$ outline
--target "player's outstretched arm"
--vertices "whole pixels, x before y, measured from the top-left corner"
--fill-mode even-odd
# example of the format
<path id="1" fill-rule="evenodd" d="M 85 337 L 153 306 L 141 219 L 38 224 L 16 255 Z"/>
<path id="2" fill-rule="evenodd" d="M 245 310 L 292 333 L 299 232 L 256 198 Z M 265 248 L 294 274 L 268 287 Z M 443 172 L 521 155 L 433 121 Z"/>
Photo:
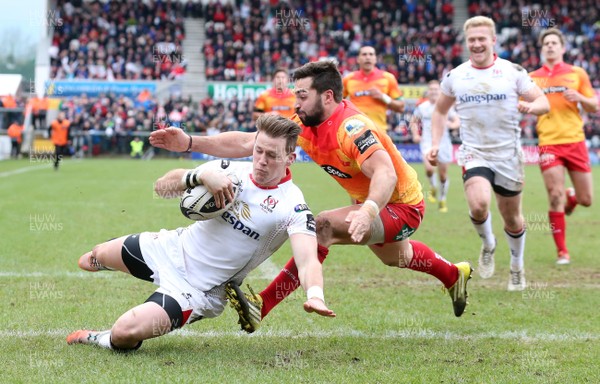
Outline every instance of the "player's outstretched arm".
<path id="1" fill-rule="evenodd" d="M 306 312 L 315 312 L 322 316 L 330 317 L 334 317 L 337 315 L 325 305 L 323 290 L 323 281 L 322 266 L 318 260 L 317 251 L 317 243 L 316 236 L 312 236 L 307 234 L 291 234 L 290 240 L 300 282 L 307 294 L 307 300 L 303 306 Z"/>
<path id="2" fill-rule="evenodd" d="M 186 169 L 175 169 L 168 172 L 157 180 L 154 184 L 154 190 L 156 194 L 162 198 L 170 198 L 181 197 L 182 193 L 186 188 L 186 185 L 182 182 L 182 178 L 184 174 L 189 170 Z"/>
<path id="3" fill-rule="evenodd" d="M 188 150 L 218 157 L 231 158 L 238 158 L 252 155 L 255 134 L 251 133 L 235 131 L 236 132 L 226 132 L 212 136 L 191 136 L 179 128 L 171 127 L 158 130 L 152 132 L 149 139 L 151 145 L 161 148 L 176 152 L 184 152 Z"/>

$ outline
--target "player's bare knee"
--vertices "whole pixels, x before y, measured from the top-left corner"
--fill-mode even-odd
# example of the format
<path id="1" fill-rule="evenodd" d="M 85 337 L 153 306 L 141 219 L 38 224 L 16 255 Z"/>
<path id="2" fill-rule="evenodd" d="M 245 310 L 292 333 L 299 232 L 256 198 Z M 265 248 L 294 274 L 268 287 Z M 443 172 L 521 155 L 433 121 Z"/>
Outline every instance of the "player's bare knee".
<path id="1" fill-rule="evenodd" d="M 555 210 L 564 205 L 565 203 L 564 195 L 559 191 L 555 192 L 551 191 L 549 195 L 549 201 L 551 209 Z"/>
<path id="2" fill-rule="evenodd" d="M 506 229 L 507 229 L 511 232 L 516 232 L 521 231 L 524 227 L 524 221 L 523 217 L 519 216 L 511 216 L 504 218 L 505 224 Z"/>
<path id="3" fill-rule="evenodd" d="M 592 205 L 592 196 L 588 194 L 585 194 L 581 196 L 577 196 L 577 203 L 585 207 L 588 207 Z"/>
<path id="4" fill-rule="evenodd" d="M 326 212 L 322 212 L 317 215 L 316 220 L 316 224 L 317 240 L 319 244 L 324 246 L 328 248 L 328 247 L 332 245 L 333 231 L 331 227 L 331 222 L 327 216 Z"/>
<path id="5" fill-rule="evenodd" d="M 381 259 L 380 259 L 384 264 L 385 265 L 391 267 L 396 267 L 403 268 L 403 262 L 400 257 L 395 257 L 397 258 Z"/>
<path id="6" fill-rule="evenodd" d="M 410 264 L 412 260 L 413 256 L 413 251 L 411 246 L 409 249 L 399 251 L 398 264 L 397 266 L 400 268 L 407 268 Z"/>
<path id="7" fill-rule="evenodd" d="M 412 253 L 412 248 L 407 249 L 403 249 L 403 248 L 398 251 L 391 254 L 385 255 L 385 257 L 378 255 L 381 261 L 387 266 L 401 268 L 406 268 L 410 263 L 412 259 L 413 254 Z"/>
<path id="8" fill-rule="evenodd" d="M 111 340 L 116 345 L 123 348 L 131 346 L 144 339 L 144 331 L 141 319 L 136 315 L 135 310 L 130 310 L 119 318 L 114 324 L 111 330 Z"/>
<path id="9" fill-rule="evenodd" d="M 489 208 L 486 204 L 480 203 L 475 202 L 475 203 L 470 204 L 470 217 L 478 221 L 485 221 L 488 215 Z"/>
<path id="10" fill-rule="evenodd" d="M 135 325 L 127 321 L 120 318 L 113 326 L 111 330 L 111 341 L 117 346 L 121 347 L 125 347 L 133 343 L 140 341 L 138 337 L 135 329 Z"/>

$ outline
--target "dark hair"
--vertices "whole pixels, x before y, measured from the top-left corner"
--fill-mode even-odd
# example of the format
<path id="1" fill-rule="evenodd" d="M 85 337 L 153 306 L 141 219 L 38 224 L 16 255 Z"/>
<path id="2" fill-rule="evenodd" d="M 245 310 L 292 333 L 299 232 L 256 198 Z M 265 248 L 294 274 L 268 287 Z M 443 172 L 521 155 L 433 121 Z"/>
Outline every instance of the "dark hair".
<path id="1" fill-rule="evenodd" d="M 282 137 L 286 139 L 286 152 L 289 153 L 294 152 L 298 136 L 302 130 L 298 124 L 291 120 L 275 114 L 263 114 L 256 120 L 256 126 L 259 133 L 262 132 L 273 138 L 278 138 Z"/>
<path id="2" fill-rule="evenodd" d="M 288 70 L 282 67 L 277 67 L 272 73 L 272 77 L 275 77 L 279 72 L 283 72 L 284 74 L 288 75 Z"/>
<path id="3" fill-rule="evenodd" d="M 304 65 L 296 70 L 293 75 L 293 79 L 297 80 L 310 77 L 313 81 L 312 82 L 311 88 L 316 90 L 318 94 L 321 94 L 328 90 L 332 90 L 334 96 L 334 100 L 338 103 L 342 102 L 343 90 L 342 77 L 336 65 L 333 61 L 326 60 L 326 61 L 311 62 Z"/>
<path id="4" fill-rule="evenodd" d="M 358 55 L 360 55 L 363 48 L 372 48 L 375 52 L 376 55 L 376 51 L 374 47 L 370 45 L 364 45 L 360 47 L 358 51 Z"/>
<path id="5" fill-rule="evenodd" d="M 563 33 L 558 29 L 553 27 L 545 30 L 539 35 L 539 45 L 542 46 L 545 38 L 550 35 L 555 35 L 559 38 L 560 42 L 563 47 L 565 46 L 565 39 Z"/>

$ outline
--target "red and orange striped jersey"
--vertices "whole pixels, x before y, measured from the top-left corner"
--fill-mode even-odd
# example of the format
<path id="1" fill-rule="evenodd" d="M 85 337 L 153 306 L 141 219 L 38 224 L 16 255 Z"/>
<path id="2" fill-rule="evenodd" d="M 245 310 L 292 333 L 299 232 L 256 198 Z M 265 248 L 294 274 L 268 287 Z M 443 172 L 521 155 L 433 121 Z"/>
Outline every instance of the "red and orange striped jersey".
<path id="1" fill-rule="evenodd" d="M 540 145 L 566 144 L 584 141 L 583 122 L 578 109 L 578 103 L 568 101 L 562 93 L 568 89 L 574 89 L 586 97 L 591 97 L 595 95 L 588 76 L 584 69 L 564 63 L 559 63 L 551 69 L 544 65 L 540 68 L 530 73 L 531 78 L 545 92 L 550 104 L 550 113 L 538 116 L 537 129 Z"/>
<path id="2" fill-rule="evenodd" d="M 375 126 L 371 120 L 363 114 L 348 100 L 343 100 L 333 113 L 331 117 L 316 127 L 308 127 L 303 125 L 296 114 L 292 119 L 301 126 L 302 130 L 297 143 L 320 167 L 328 173 L 347 191 L 351 198 L 357 201 L 365 201 L 368 197 L 371 180 L 361 171 L 361 164 L 377 150 L 385 150 L 390 156 L 398 178 L 398 182 L 389 202 L 390 203 L 418 204 L 423 198 L 416 172 L 404 159 L 385 131 Z"/>
<path id="3" fill-rule="evenodd" d="M 349 99 L 361 112 L 365 114 L 381 129 L 387 130 L 386 114 L 387 106 L 381 101 L 370 96 L 369 90 L 373 88 L 379 89 L 383 93 L 394 99 L 400 98 L 402 94 L 398 86 L 397 80 L 391 73 L 375 68 L 369 75 L 365 75 L 361 70 L 352 72 L 343 79 L 343 97 Z"/>
<path id="4" fill-rule="evenodd" d="M 278 92 L 276 88 L 272 88 L 259 95 L 255 102 L 255 110 L 259 112 L 274 112 L 283 117 L 289 118 L 295 114 L 295 95 L 290 91 L 292 90 L 286 88 L 283 92 Z"/>

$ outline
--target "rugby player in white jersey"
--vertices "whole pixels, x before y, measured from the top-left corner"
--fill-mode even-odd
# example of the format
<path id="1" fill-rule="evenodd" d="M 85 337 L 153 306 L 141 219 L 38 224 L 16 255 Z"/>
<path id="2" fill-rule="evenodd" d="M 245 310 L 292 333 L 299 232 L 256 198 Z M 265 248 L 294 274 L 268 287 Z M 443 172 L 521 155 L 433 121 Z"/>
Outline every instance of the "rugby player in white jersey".
<path id="1" fill-rule="evenodd" d="M 479 259 L 479 273 L 482 278 L 490 278 L 494 272 L 494 255 L 497 241 L 493 233 L 490 213 L 491 191 L 495 192 L 498 209 L 504 221 L 504 230 L 511 254 L 508 291 L 524 290 L 526 286 L 523 256 L 525 241 L 525 225 L 521 210 L 521 194 L 524 179 L 523 158 L 520 140 L 519 113 L 543 114 L 549 112 L 549 103 L 543 92 L 529 77 L 522 67 L 497 57 L 493 49 L 496 42 L 495 24 L 492 19 L 482 16 L 475 16 L 466 21 L 463 28 L 470 59 L 447 74 L 441 84 L 441 92 L 432 116 L 432 146 L 427 158 L 433 163 L 437 163 L 440 139 L 442 135 L 447 112 L 454 103 L 461 122 L 460 133 L 462 144 L 459 150 L 458 161 L 463 168 L 464 189 L 472 222 L 483 243 Z"/>
<path id="2" fill-rule="evenodd" d="M 439 145 L 438 159 L 438 163 L 437 167 L 439 180 L 439 186 L 435 175 L 436 167 L 430 164 L 426 157 L 432 145 L 431 118 L 437 99 L 440 93 L 440 84 L 438 80 L 430 80 L 428 84 L 426 95 L 427 99 L 416 107 L 411 118 L 410 127 L 414 142 L 419 144 L 427 177 L 430 185 L 428 196 L 428 201 L 435 204 L 439 199 L 439 212 L 447 212 L 446 198 L 449 186 L 448 171 L 448 164 L 452 162 L 452 145 L 448 129 L 444 129 L 441 141 Z M 450 109 L 448 115 L 447 128 L 452 129 L 458 129 L 460 125 L 460 121 L 454 109 Z M 419 134 L 419 125 L 422 131 Z M 439 189 L 439 196 L 437 193 Z"/>
<path id="3" fill-rule="evenodd" d="M 240 181 L 239 194 L 231 207 L 219 217 L 209 220 L 196 222 L 187 227 L 169 231 L 147 232 L 121 237 L 96 246 L 79 259 L 79 266 L 86 271 L 119 270 L 160 286 L 144 303 L 131 309 L 118 318 L 110 330 L 100 331 L 79 330 L 66 337 L 69 344 L 79 343 L 96 345 L 113 350 L 128 351 L 139 348 L 143 340 L 159 336 L 197 320 L 219 316 L 226 305 L 225 286 L 230 282 L 240 285 L 247 274 L 274 253 L 289 238 L 302 285 L 308 294 L 303 309 L 334 318 L 334 313 L 324 304 L 322 267 L 317 257 L 317 245 L 315 221 L 299 188 L 292 182 L 289 167 L 295 159 L 295 149 L 300 127 L 289 119 L 274 115 L 263 115 L 258 120 L 252 163 L 223 161 L 212 161 L 192 170 L 178 169 L 170 171 L 156 182 L 155 189 L 162 197 L 178 196 L 187 188 L 203 183 L 216 197 L 217 206 L 221 206 L 225 199 L 233 200 L 233 185 L 225 173 L 234 173 Z"/>

